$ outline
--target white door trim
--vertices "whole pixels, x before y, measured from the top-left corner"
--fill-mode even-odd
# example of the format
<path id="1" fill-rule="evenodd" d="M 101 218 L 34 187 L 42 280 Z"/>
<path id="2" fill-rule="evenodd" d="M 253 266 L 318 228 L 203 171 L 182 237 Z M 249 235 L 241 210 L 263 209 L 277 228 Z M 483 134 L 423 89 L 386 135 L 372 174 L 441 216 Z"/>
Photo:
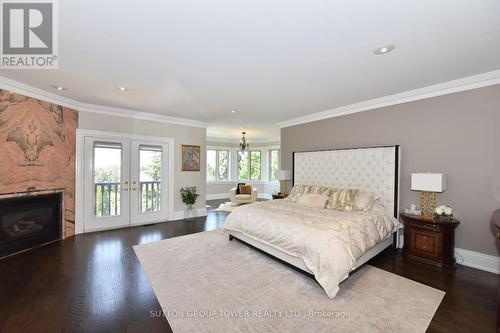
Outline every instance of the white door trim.
<path id="1" fill-rule="evenodd" d="M 83 193 L 84 183 L 84 138 L 97 136 L 100 137 L 106 137 L 112 139 L 125 139 L 143 141 L 153 141 L 165 143 L 169 144 L 168 155 L 168 174 L 169 178 L 168 183 L 168 220 L 175 220 L 174 207 L 174 185 L 175 179 L 174 174 L 175 144 L 174 138 L 166 137 L 140 135 L 124 133 L 80 129 L 76 129 L 76 178 L 75 201 L 75 234 L 79 234 L 84 232 L 84 223 L 83 219 L 84 207 L 84 197 Z"/>

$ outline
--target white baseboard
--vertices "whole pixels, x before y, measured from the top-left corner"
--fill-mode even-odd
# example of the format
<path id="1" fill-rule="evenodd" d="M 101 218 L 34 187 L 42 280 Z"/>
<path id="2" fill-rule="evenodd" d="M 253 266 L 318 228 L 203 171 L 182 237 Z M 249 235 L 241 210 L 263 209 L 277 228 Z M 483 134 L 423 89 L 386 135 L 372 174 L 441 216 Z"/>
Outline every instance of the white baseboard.
<path id="1" fill-rule="evenodd" d="M 225 199 L 229 199 L 229 194 L 227 193 L 219 193 L 217 194 L 207 194 L 206 196 L 206 200 L 212 200 Z"/>
<path id="2" fill-rule="evenodd" d="M 175 211 L 173 215 L 173 218 L 169 220 L 180 220 L 184 219 L 184 211 Z M 198 208 L 197 211 L 198 216 L 206 216 L 207 214 L 207 209 L 205 208 Z"/>
<path id="3" fill-rule="evenodd" d="M 218 193 L 216 194 L 207 194 L 206 196 L 206 200 L 212 200 L 225 199 L 229 199 L 229 194 L 227 193 Z M 258 198 L 265 199 L 272 199 L 272 194 L 268 193 L 258 193 L 257 196 Z"/>
<path id="4" fill-rule="evenodd" d="M 500 274 L 500 257 L 485 254 L 473 251 L 457 248 L 455 248 L 455 256 L 458 264 L 486 271 L 497 274 Z"/>

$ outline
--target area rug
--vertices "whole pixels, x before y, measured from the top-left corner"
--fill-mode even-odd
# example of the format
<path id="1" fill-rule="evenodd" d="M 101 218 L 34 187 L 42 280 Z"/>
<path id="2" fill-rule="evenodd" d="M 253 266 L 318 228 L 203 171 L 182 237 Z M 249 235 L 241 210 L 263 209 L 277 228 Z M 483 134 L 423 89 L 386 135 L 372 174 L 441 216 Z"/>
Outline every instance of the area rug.
<path id="1" fill-rule="evenodd" d="M 354 273 L 342 283 L 339 294 L 333 299 L 329 298 L 315 280 L 235 240 L 231 241 L 220 231 L 210 231 L 134 246 L 135 251 L 164 312 L 152 314 L 152 316 L 165 316 L 175 333 L 190 332 L 425 332 L 445 293 L 438 290 L 374 267 L 366 265 Z"/>
<path id="2" fill-rule="evenodd" d="M 226 202 L 221 204 L 220 203 L 219 207 L 213 210 L 215 212 L 221 211 L 226 212 L 231 212 L 236 208 L 242 205 L 230 202 Z"/>

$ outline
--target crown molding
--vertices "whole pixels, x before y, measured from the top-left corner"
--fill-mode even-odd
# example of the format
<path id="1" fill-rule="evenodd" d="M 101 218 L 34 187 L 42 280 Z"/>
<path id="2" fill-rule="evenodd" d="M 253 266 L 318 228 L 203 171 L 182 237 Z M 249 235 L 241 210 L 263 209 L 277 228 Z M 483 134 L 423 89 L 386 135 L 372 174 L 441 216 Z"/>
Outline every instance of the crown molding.
<path id="1" fill-rule="evenodd" d="M 168 116 L 152 113 L 137 111 L 129 109 L 125 109 L 112 107 L 89 104 L 82 104 L 78 110 L 78 111 L 85 112 L 130 118 L 139 120 L 143 120 L 159 122 L 171 124 L 187 126 L 193 127 L 208 128 L 208 123 L 198 121 L 189 119 Z"/>
<path id="2" fill-rule="evenodd" d="M 242 137 L 235 138 L 221 137 L 207 136 L 207 142 L 220 143 L 233 144 L 237 146 L 239 145 L 239 141 Z M 249 140 L 251 145 L 252 144 L 260 144 L 273 143 L 280 142 L 281 138 L 280 136 L 272 136 L 274 137 L 262 138 L 252 138 L 252 136 Z"/>
<path id="3" fill-rule="evenodd" d="M 0 77 L 0 89 L 8 90 L 23 95 L 41 100 L 76 110 L 80 112 L 85 112 L 108 115 L 130 118 L 140 120 L 145 120 L 180 125 L 205 128 L 208 127 L 208 123 L 184 118 L 173 117 L 152 113 L 120 108 L 83 103 L 73 99 L 68 98 L 40 89 L 11 79 L 1 76 Z"/>
<path id="4" fill-rule="evenodd" d="M 276 124 L 281 128 L 288 127 L 311 122 L 370 110 L 434 97 L 444 95 L 485 87 L 500 84 L 500 70 L 496 70 L 462 78 L 404 92 L 386 96 L 331 109 L 304 116 L 293 118 Z"/>

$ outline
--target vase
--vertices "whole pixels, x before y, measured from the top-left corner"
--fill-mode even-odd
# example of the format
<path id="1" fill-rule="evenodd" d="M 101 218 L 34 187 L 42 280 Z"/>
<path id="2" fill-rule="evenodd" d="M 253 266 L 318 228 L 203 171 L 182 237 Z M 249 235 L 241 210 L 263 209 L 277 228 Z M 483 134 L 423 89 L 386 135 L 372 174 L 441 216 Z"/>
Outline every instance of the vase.
<path id="1" fill-rule="evenodd" d="M 194 209 L 192 204 L 188 204 L 185 210 L 184 214 L 185 220 L 190 221 L 192 221 L 196 219 L 197 217 L 197 213 L 196 209 Z"/>

